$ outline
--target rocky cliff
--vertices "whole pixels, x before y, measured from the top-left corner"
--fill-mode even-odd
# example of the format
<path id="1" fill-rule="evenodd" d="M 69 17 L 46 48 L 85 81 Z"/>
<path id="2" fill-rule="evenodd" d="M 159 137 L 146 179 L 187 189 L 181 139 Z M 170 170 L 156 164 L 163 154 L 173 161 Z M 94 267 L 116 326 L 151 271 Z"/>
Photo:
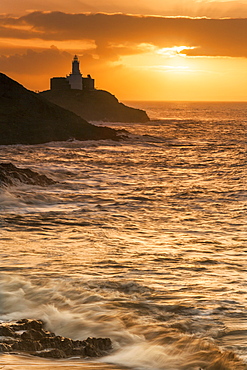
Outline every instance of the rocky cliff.
<path id="1" fill-rule="evenodd" d="M 145 111 L 129 107 L 119 102 L 117 98 L 108 92 L 103 90 L 84 91 L 78 90 L 48 90 L 40 93 L 41 96 L 54 103 L 62 107 L 75 113 L 86 120 L 93 121 L 125 122 L 147 122 L 149 119 Z"/>
<path id="2" fill-rule="evenodd" d="M 24 88 L 23 86 L 0 72 L 0 145 L 21 144 L 37 144 L 52 141 L 65 141 L 71 139 L 83 140 L 118 139 L 116 130 L 105 127 L 98 127 L 89 123 L 77 115 L 48 101 L 41 96 Z"/>

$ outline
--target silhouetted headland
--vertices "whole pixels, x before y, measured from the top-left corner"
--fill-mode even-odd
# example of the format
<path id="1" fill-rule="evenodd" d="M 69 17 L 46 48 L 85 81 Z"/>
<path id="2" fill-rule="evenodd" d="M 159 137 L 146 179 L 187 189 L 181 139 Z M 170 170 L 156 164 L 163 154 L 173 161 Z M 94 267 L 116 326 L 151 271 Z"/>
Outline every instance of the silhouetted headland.
<path id="1" fill-rule="evenodd" d="M 89 74 L 84 78 L 80 70 L 80 62 L 76 54 L 72 62 L 72 72 L 65 77 L 54 77 L 50 79 L 50 90 L 39 93 L 44 97 L 50 101 L 58 105 L 75 113 L 86 120 L 93 121 L 127 122 L 147 122 L 149 119 L 145 111 L 126 106 L 122 103 L 120 103 L 116 97 L 107 91 L 94 89 L 95 81 Z"/>
<path id="2" fill-rule="evenodd" d="M 41 92 L 41 96 L 54 103 L 62 107 L 75 113 L 81 117 L 89 121 L 120 122 L 147 122 L 149 119 L 145 111 L 127 106 L 119 102 L 117 98 L 109 92 L 102 90 L 98 90 L 88 91 L 68 89 L 69 90 L 49 90 Z"/>
<path id="3" fill-rule="evenodd" d="M 89 123 L 77 115 L 48 101 L 38 94 L 28 90 L 21 85 L 4 74 L 0 73 L 0 145 L 23 144 L 38 144 L 53 141 L 66 141 L 70 139 L 83 140 L 118 139 L 117 131 L 106 127 L 98 127 Z"/>

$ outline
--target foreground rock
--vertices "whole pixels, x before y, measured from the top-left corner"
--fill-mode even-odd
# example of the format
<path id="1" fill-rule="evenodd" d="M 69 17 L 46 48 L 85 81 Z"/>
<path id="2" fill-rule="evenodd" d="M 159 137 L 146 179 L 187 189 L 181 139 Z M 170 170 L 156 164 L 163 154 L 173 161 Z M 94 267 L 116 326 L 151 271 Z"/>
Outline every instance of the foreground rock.
<path id="1" fill-rule="evenodd" d="M 72 340 L 68 338 L 57 336 L 53 333 L 44 330 L 43 322 L 39 320 L 30 320 L 24 319 L 19 321 L 0 324 L 0 352 L 19 353 L 51 358 L 64 358 L 78 356 L 83 358 L 92 357 L 99 357 L 107 354 L 112 349 L 111 340 L 108 338 L 88 338 L 85 340 Z"/>
<path id="2" fill-rule="evenodd" d="M 48 101 L 37 94 L 26 89 L 18 83 L 0 72 L 0 145 L 21 144 L 38 144 L 53 141 L 65 141 L 71 139 L 83 140 L 118 139 L 117 132 L 111 128 L 94 126 L 75 114 L 60 107 Z"/>
<path id="3" fill-rule="evenodd" d="M 145 111 L 127 106 L 119 102 L 117 98 L 108 92 L 103 90 L 84 91 L 82 90 L 65 90 L 63 91 L 51 90 L 40 92 L 41 96 L 54 103 L 62 107 L 75 113 L 86 120 L 93 121 L 125 122 L 147 122 L 149 119 Z"/>
<path id="4" fill-rule="evenodd" d="M 43 186 L 55 184 L 55 181 L 47 177 L 29 169 L 18 168 L 11 163 L 0 163 L 0 186 L 5 185 L 15 185 L 17 180 L 18 181 L 26 184 Z"/>

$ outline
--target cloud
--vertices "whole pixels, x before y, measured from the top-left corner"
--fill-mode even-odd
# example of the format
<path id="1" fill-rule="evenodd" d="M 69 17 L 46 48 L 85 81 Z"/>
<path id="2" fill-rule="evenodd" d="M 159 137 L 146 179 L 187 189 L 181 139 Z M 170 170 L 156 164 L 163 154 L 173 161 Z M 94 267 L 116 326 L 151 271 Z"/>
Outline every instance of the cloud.
<path id="1" fill-rule="evenodd" d="M 56 47 L 52 47 L 46 50 L 40 51 L 35 51 L 29 48 L 24 54 L 16 54 L 8 56 L 0 55 L 0 68 L 7 73 L 15 73 L 27 75 L 37 75 L 35 74 L 44 75 L 47 73 L 47 70 L 56 73 L 70 65 L 72 56 L 68 53 L 59 51 Z"/>
<path id="2" fill-rule="evenodd" d="M 164 48 L 183 45 L 195 48 L 182 51 L 180 52 L 192 56 L 214 56 L 247 57 L 246 31 L 247 27 L 247 19 L 220 19 L 168 17 L 139 16 L 120 14 L 69 14 L 61 12 L 34 12 L 20 18 L 4 17 L 0 20 L 0 30 L 3 38 L 40 39 L 50 41 L 55 44 L 55 41 L 79 40 L 77 41 L 92 40 L 96 45 L 95 53 L 102 59 L 115 60 L 121 56 L 141 52 L 140 44 L 146 44 L 153 45 L 160 48 Z"/>
<path id="3" fill-rule="evenodd" d="M 136 14 L 143 14 L 148 15 L 153 14 L 167 16 L 181 16 L 200 17 L 204 16 L 217 18 L 222 17 L 247 17 L 247 4 L 246 0 L 164 0 L 121 0 L 75 0 L 71 1 L 63 0 L 24 0 L 20 1 L 12 0 L 1 0 L 1 11 L 6 13 L 23 14 L 32 9 L 35 10 L 45 10 L 54 11 L 59 9 L 60 11 L 77 13 L 80 12 L 102 12 L 111 13 L 116 12 Z"/>
<path id="4" fill-rule="evenodd" d="M 163 6 L 161 5 L 158 13 L 166 16 L 179 16 L 200 17 L 219 18 L 228 17 L 232 18 L 247 17 L 247 5 L 246 0 L 239 1 L 235 0 L 216 1 L 210 0 L 190 0 L 184 1 L 178 0 L 174 0 L 171 2 L 163 2 Z"/>

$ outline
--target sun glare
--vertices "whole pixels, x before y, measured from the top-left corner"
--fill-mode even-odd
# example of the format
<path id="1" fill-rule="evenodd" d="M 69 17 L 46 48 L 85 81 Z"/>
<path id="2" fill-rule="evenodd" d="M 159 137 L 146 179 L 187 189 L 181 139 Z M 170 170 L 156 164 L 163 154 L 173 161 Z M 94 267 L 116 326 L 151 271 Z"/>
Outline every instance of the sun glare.
<path id="1" fill-rule="evenodd" d="M 189 47 L 184 45 L 167 48 L 158 48 L 148 44 L 142 45 L 140 47 L 147 49 L 145 53 L 125 56 L 121 58 L 121 62 L 125 67 L 141 71 L 147 71 L 157 73 L 170 73 L 174 74 L 179 73 L 187 74 L 193 72 L 194 72 L 198 69 L 194 62 L 196 61 L 186 57 L 188 56 L 182 51 L 193 49 L 196 47 Z"/>
<path id="2" fill-rule="evenodd" d="M 175 47 L 167 48 L 162 48 L 157 50 L 156 53 L 159 55 L 166 57 L 170 57 L 170 58 L 178 56 L 186 56 L 186 53 L 180 53 L 183 51 L 194 49 L 197 47 L 179 46 L 173 46 Z"/>

